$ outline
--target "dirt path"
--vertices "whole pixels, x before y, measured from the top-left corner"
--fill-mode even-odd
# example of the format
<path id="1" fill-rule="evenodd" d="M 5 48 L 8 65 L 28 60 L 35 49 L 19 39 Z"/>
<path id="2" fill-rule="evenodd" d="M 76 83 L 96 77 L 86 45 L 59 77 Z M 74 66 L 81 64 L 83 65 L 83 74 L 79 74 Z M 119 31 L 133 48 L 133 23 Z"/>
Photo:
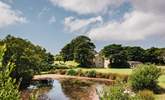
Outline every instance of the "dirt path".
<path id="1" fill-rule="evenodd" d="M 101 78 L 92 78 L 86 77 L 72 76 L 64 75 L 50 74 L 46 74 L 42 75 L 35 75 L 32 80 L 40 80 L 53 79 L 73 79 L 84 80 L 88 80 L 98 82 L 110 84 L 113 84 L 114 82 L 114 80 L 107 79 Z"/>

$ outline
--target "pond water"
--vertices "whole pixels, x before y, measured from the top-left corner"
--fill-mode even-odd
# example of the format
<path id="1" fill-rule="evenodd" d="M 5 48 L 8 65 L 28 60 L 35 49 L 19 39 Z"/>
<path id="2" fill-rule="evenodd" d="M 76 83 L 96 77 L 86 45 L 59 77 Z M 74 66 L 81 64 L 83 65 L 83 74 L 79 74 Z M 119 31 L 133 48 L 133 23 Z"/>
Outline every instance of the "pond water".
<path id="1" fill-rule="evenodd" d="M 22 91 L 22 95 L 21 95 L 23 100 L 29 100 L 30 95 L 32 96 L 36 96 L 37 98 L 37 100 L 99 100 L 99 95 L 98 97 L 97 91 L 99 88 L 100 90 L 103 85 L 101 84 L 95 83 L 88 81 L 72 80 L 68 80 L 64 79 L 66 80 L 51 80 L 33 81 L 31 84 L 26 90 Z"/>

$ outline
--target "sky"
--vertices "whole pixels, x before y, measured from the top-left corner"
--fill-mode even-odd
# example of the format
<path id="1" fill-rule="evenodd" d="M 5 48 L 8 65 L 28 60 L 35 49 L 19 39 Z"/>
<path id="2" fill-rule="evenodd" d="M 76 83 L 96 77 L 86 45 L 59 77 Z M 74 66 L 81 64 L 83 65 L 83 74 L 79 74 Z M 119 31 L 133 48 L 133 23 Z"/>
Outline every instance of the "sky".
<path id="1" fill-rule="evenodd" d="M 63 46 L 77 36 L 81 35 L 85 35 L 91 38 L 91 40 L 95 43 L 97 52 L 106 45 L 115 43 L 124 45 L 125 46 L 140 46 L 144 48 L 157 47 L 165 47 L 165 0 L 111 0 L 0 0 L 0 39 L 2 39 L 9 34 L 14 36 L 23 38 L 28 40 L 37 45 L 39 45 L 45 48 L 50 52 L 54 54 L 57 54 Z"/>

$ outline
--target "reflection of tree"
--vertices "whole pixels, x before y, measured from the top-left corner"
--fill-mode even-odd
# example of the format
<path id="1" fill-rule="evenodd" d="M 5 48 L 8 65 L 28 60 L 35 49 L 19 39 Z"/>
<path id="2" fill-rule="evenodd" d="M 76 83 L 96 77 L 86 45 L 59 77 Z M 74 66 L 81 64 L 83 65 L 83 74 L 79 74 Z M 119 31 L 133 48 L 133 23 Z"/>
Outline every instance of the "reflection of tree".
<path id="1" fill-rule="evenodd" d="M 53 85 L 53 80 L 42 80 L 38 81 L 32 81 L 31 84 L 38 87 L 39 88 L 46 87 L 50 87 L 50 89 Z"/>
<path id="2" fill-rule="evenodd" d="M 73 80 L 62 80 L 61 83 L 62 89 L 65 94 L 72 100 L 92 100 L 92 96 L 91 96 L 93 92 L 94 90 L 95 92 L 95 90 L 94 86 L 90 83 L 85 81 Z"/>
<path id="3" fill-rule="evenodd" d="M 31 91 L 31 95 L 33 95 L 37 96 L 37 100 L 49 100 L 48 96 L 45 94 L 49 93 L 47 92 L 51 90 L 49 89 L 52 89 L 53 85 L 53 80 L 42 80 L 38 81 L 33 81 L 32 84 L 38 87 L 38 88 Z"/>

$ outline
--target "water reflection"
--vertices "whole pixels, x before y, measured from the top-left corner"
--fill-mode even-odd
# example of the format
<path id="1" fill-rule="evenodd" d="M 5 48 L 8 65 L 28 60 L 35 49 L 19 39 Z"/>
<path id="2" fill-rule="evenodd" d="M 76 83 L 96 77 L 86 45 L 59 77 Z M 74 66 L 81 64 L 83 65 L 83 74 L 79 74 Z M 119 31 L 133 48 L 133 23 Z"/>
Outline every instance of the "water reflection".
<path id="1" fill-rule="evenodd" d="M 67 95 L 70 99 L 71 100 L 97 100 L 93 98 L 96 98 L 96 93 L 94 85 L 91 83 L 86 81 L 72 80 L 63 80 L 62 82 L 61 80 L 61 85 L 63 90 L 66 96 Z"/>
<path id="2" fill-rule="evenodd" d="M 38 94 L 38 99 L 41 100 L 98 100 L 98 97 L 96 91 L 96 85 L 92 83 L 87 81 L 73 80 L 46 80 L 42 81 L 36 81 L 32 83 L 31 87 L 36 87 L 32 89 L 29 89 L 28 88 L 28 93 L 29 91 L 33 94 L 39 93 Z M 25 99 L 23 98 L 23 100 L 27 100 Z"/>
<path id="3" fill-rule="evenodd" d="M 59 81 L 58 80 L 54 80 L 53 82 L 53 86 L 51 90 L 47 93 L 48 97 L 52 100 L 69 100 L 69 98 L 63 93 L 61 85 Z"/>

